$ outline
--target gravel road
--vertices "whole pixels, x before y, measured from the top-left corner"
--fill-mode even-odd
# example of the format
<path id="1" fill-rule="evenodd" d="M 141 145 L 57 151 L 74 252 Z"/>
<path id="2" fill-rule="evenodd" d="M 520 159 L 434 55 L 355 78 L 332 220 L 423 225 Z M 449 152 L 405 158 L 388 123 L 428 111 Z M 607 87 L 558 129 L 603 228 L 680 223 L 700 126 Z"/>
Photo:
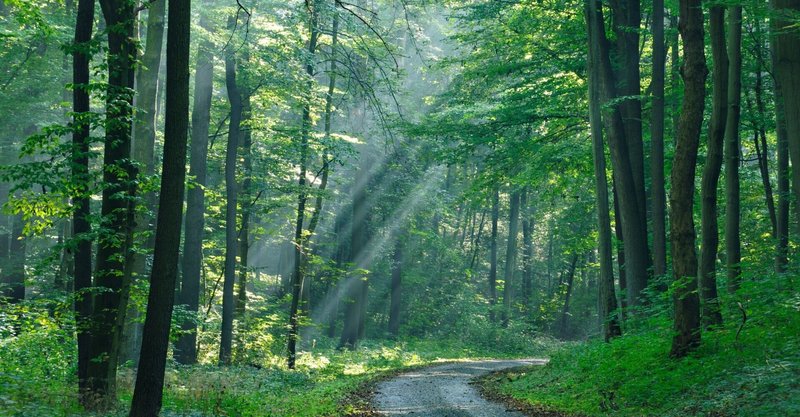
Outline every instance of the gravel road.
<path id="1" fill-rule="evenodd" d="M 472 379 L 491 372 L 509 368 L 539 364 L 544 365 L 546 361 L 539 359 L 528 359 L 524 360 L 499 360 L 455 363 L 431 367 L 401 375 L 378 385 L 374 396 L 373 403 L 379 415 L 391 416 L 438 417 L 525 417 L 520 413 L 507 410 L 505 406 L 487 401 L 480 396 L 478 392 L 470 383 Z"/>

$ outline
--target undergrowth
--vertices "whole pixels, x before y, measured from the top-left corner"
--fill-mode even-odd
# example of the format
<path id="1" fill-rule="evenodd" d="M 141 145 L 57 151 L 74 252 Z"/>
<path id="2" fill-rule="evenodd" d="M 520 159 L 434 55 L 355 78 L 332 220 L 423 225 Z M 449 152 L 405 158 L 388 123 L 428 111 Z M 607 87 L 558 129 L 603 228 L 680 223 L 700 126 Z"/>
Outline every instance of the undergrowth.
<path id="1" fill-rule="evenodd" d="M 737 295 L 724 300 L 727 307 L 725 326 L 703 333 L 702 345 L 688 357 L 677 360 L 668 358 L 672 333 L 668 314 L 659 313 L 647 319 L 640 318 L 627 335 L 608 343 L 597 341 L 582 344 L 566 345 L 552 356 L 547 366 L 509 372 L 491 377 L 485 381 L 489 391 L 547 409 L 586 416 L 656 416 L 661 417 L 722 416 L 761 417 L 800 416 L 800 279 L 796 276 L 768 276 L 750 279 Z M 742 315 L 740 304 L 747 318 Z"/>

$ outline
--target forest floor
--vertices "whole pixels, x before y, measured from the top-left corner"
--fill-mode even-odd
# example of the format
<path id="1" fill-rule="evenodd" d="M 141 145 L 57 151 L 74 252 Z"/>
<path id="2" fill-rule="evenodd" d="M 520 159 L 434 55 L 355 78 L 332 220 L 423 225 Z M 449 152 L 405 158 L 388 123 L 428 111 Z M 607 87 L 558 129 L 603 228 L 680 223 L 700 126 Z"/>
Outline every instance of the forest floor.
<path id="1" fill-rule="evenodd" d="M 377 415 L 407 416 L 416 415 L 423 415 L 431 417 L 466 417 L 471 416 L 494 417 L 504 416 L 509 417 L 521 417 L 526 414 L 512 411 L 502 404 L 490 402 L 483 398 L 473 384 L 474 379 L 483 375 L 504 369 L 545 364 L 547 360 L 537 359 L 523 359 L 519 360 L 496 360 L 459 362 L 424 368 L 419 370 L 402 374 L 382 382 L 376 386 L 373 402 Z"/>

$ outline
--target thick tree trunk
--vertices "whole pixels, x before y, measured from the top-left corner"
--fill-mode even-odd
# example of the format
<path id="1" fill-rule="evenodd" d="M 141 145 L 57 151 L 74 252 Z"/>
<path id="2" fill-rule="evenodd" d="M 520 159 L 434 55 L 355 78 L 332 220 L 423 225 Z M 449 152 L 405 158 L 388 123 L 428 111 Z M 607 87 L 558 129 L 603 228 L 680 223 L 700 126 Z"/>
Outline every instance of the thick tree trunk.
<path id="1" fill-rule="evenodd" d="M 89 290 L 92 285 L 92 242 L 89 234 L 91 230 L 88 218 L 90 214 L 89 169 L 90 127 L 86 117 L 90 109 L 90 97 L 88 86 L 90 79 L 90 58 L 86 44 L 91 41 L 93 31 L 95 0 L 79 0 L 76 20 L 73 56 L 73 110 L 74 114 L 72 124 L 73 133 L 71 154 L 72 180 L 75 187 L 75 193 L 72 198 L 73 210 L 72 225 L 72 236 L 75 241 L 74 258 L 74 275 L 75 313 L 78 353 L 78 383 L 81 402 L 88 406 L 88 396 L 84 396 L 89 389 L 88 380 L 88 367 L 90 359 L 90 320 L 92 312 L 92 297 Z"/>
<path id="2" fill-rule="evenodd" d="M 671 246 L 673 258 L 673 274 L 676 284 L 673 296 L 675 312 L 674 323 L 675 334 L 670 355 L 674 357 L 683 357 L 700 343 L 700 314 L 699 297 L 697 293 L 697 258 L 695 250 L 695 230 L 693 216 L 693 205 L 695 184 L 695 173 L 700 134 L 703 118 L 705 94 L 705 80 L 707 76 L 704 49 L 703 13 L 700 0 L 680 0 L 680 33 L 683 40 L 684 62 L 682 72 L 685 88 L 671 177 L 672 185 L 670 198 L 671 218 Z"/>
<path id="3" fill-rule="evenodd" d="M 600 269 L 600 276 L 598 286 L 598 314 L 601 320 L 605 342 L 621 335 L 621 329 L 617 313 L 617 304 L 613 270 L 612 242 L 610 220 L 608 185 L 602 127 L 598 60 L 598 51 L 596 39 L 598 26 L 591 20 L 597 16 L 595 10 L 597 3 L 592 0 L 587 0 L 586 8 L 589 39 L 589 52 L 588 56 L 589 68 L 589 117 L 592 139 L 596 204 L 598 227 L 598 249 Z"/>
<path id="4" fill-rule="evenodd" d="M 774 71 L 776 78 L 776 84 L 780 89 L 780 94 L 775 97 L 780 99 L 784 117 L 786 136 L 791 160 L 794 167 L 800 167 L 800 35 L 795 24 L 794 14 L 800 11 L 800 0 L 772 0 L 771 5 L 775 14 L 772 23 L 774 35 L 773 47 L 774 51 Z M 792 185 L 796 200 L 800 201 L 800 169 L 791 169 Z M 800 220 L 800 209 L 796 214 Z"/>
<path id="5" fill-rule="evenodd" d="M 223 307 L 221 337 L 219 356 L 219 363 L 225 365 L 230 365 L 232 360 L 233 321 L 235 304 L 234 295 L 234 285 L 236 278 L 236 260 L 238 243 L 237 228 L 237 200 L 236 167 L 237 155 L 242 114 L 242 98 L 237 83 L 235 50 L 228 48 L 225 59 L 227 92 L 231 108 L 225 164 L 226 198 L 226 238 L 225 267 L 223 287 Z M 232 30 L 236 23 L 234 16 L 228 19 L 228 27 Z"/>
<path id="6" fill-rule="evenodd" d="M 724 136 L 728 110 L 728 76 L 729 66 L 725 36 L 725 9 L 721 6 L 711 6 L 709 27 L 713 65 L 713 73 L 712 112 L 708 136 L 707 153 L 701 184 L 702 219 L 701 223 L 702 237 L 699 269 L 703 307 L 703 319 L 706 325 L 718 325 L 722 323 L 722 319 L 718 297 L 716 274 L 716 265 L 719 242 L 719 233 L 717 208 L 718 200 L 717 191 L 723 160 Z"/>
<path id="7" fill-rule="evenodd" d="M 740 216 L 740 180 L 739 176 L 740 150 L 741 81 L 742 73 L 741 41 L 742 35 L 742 6 L 730 6 L 729 10 L 728 33 L 728 54 L 730 61 L 728 83 L 728 112 L 725 133 L 725 149 L 724 153 L 726 178 L 726 231 L 725 235 L 728 291 L 732 293 L 739 289 L 741 269 Z"/>
<path id="8" fill-rule="evenodd" d="M 132 238 L 133 209 L 132 204 L 136 186 L 128 180 L 136 177 L 136 170 L 129 162 L 131 155 L 131 120 L 134 79 L 134 60 L 136 55 L 134 3 L 126 0 L 101 0 L 100 4 L 108 27 L 115 27 L 108 34 L 108 84 L 106 102 L 106 134 L 103 159 L 104 163 L 102 203 L 101 212 L 106 232 L 99 234 L 96 273 L 94 286 L 100 290 L 94 298 L 91 352 L 91 358 L 88 371 L 89 389 L 98 400 L 97 407 L 102 408 L 109 406 L 116 401 L 116 375 L 122 319 L 127 308 L 127 298 L 130 276 L 125 264 L 129 261 Z"/>
<path id="9" fill-rule="evenodd" d="M 147 30 L 144 53 L 137 68 L 134 125 L 131 153 L 134 161 L 141 165 L 141 175 L 148 177 L 154 175 L 154 151 L 157 127 L 156 115 L 158 94 L 159 74 L 161 63 L 166 5 L 166 0 L 154 0 L 148 7 Z M 153 229 L 152 225 L 153 219 L 149 212 L 155 209 L 155 194 L 151 191 L 142 196 L 146 209 L 136 211 L 134 236 L 147 236 L 137 243 L 144 251 L 135 251 L 132 255 L 130 269 L 133 280 L 147 278 L 147 255 L 153 248 L 154 241 L 150 234 Z M 122 337 L 120 361 L 138 361 L 142 338 L 142 330 L 137 309 L 131 306 L 128 310 Z"/>
<path id="10" fill-rule="evenodd" d="M 776 122 L 777 149 L 777 188 L 778 200 L 776 214 L 776 232 L 777 240 L 776 245 L 775 268 L 778 273 L 783 273 L 788 270 L 789 221 L 790 193 L 789 150 L 786 126 L 786 116 L 783 104 L 783 92 L 779 81 L 774 69 L 778 67 L 775 48 L 771 48 L 770 57 L 773 70 L 775 116 Z M 777 22 L 773 19 L 770 30 L 772 35 L 776 32 Z"/>
<path id="11" fill-rule="evenodd" d="M 182 263 L 182 281 L 177 303 L 185 306 L 188 311 L 197 314 L 199 305 L 202 259 L 202 248 L 205 220 L 205 188 L 207 181 L 207 162 L 211 103 L 213 90 L 213 43 L 206 39 L 199 45 L 195 75 L 194 105 L 192 110 L 190 175 L 196 183 L 188 189 L 184 244 Z M 180 325 L 185 333 L 178 339 L 175 348 L 175 360 L 183 364 L 195 364 L 197 360 L 197 324 L 195 320 L 187 320 Z M 208 30 L 210 25 L 204 14 L 200 20 L 200 26 Z"/>
<path id="12" fill-rule="evenodd" d="M 166 119 L 163 163 L 153 265 L 141 353 L 130 414 L 131 417 L 150 417 L 159 415 L 161 405 L 170 329 L 178 271 L 186 171 L 187 136 L 189 125 L 189 72 L 191 9 L 191 0 L 169 0 L 169 22 L 167 46 Z"/>
<path id="13" fill-rule="evenodd" d="M 506 255 L 505 269 L 504 273 L 503 300 L 502 325 L 507 328 L 511 312 L 511 305 L 513 289 L 513 281 L 516 270 L 517 245 L 520 203 L 520 190 L 512 191 L 510 199 L 509 226 Z"/>

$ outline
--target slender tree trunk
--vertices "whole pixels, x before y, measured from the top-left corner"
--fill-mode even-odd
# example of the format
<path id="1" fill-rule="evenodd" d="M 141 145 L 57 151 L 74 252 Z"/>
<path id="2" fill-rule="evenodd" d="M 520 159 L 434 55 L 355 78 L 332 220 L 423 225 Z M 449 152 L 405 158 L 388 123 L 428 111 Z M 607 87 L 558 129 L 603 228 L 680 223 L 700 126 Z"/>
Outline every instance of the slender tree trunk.
<path id="1" fill-rule="evenodd" d="M 95 286 L 100 290 L 94 298 L 91 352 L 88 374 L 90 390 L 98 400 L 97 407 L 106 408 L 116 401 L 116 375 L 122 319 L 127 309 L 127 296 L 129 289 L 129 272 L 125 264 L 129 260 L 132 240 L 133 209 L 132 202 L 136 187 L 128 180 L 136 177 L 136 170 L 129 162 L 131 155 L 131 120 L 134 79 L 134 61 L 136 54 L 134 3 L 126 0 L 101 0 L 100 3 L 107 26 L 115 29 L 108 32 L 108 84 L 106 102 L 106 133 L 104 155 L 103 191 L 101 213 L 106 232 L 99 234 Z"/>
<path id="2" fill-rule="evenodd" d="M 23 232 L 24 226 L 24 221 L 21 215 L 16 215 L 11 217 L 12 224 L 11 229 L 11 239 L 9 247 L 10 251 L 4 269 L 4 280 L 5 287 L 0 299 L 12 303 L 20 303 L 24 301 L 26 289 L 25 282 L 25 260 L 27 243 Z"/>
<path id="3" fill-rule="evenodd" d="M 675 312 L 674 321 L 675 334 L 670 355 L 674 357 L 682 357 L 699 344 L 701 335 L 699 297 L 697 293 L 697 256 L 695 250 L 695 230 L 693 216 L 694 184 L 700 133 L 703 119 L 705 92 L 705 80 L 707 76 L 704 47 L 703 13 L 700 0 L 680 0 L 680 33 L 683 40 L 684 61 L 682 73 L 685 86 L 685 90 L 672 169 L 670 202 L 671 214 L 671 246 L 673 258 L 673 274 L 676 284 L 673 296 Z"/>
<path id="4" fill-rule="evenodd" d="M 727 268 L 728 290 L 732 293 L 739 289 L 741 269 L 740 216 L 740 180 L 739 175 L 740 153 L 740 131 L 742 58 L 741 54 L 742 20 L 742 6 L 730 6 L 729 10 L 728 33 L 728 54 L 730 61 L 728 83 L 728 112 L 725 133 L 726 211 L 726 232 L 725 236 Z"/>
<path id="5" fill-rule="evenodd" d="M 178 302 L 186 307 L 187 311 L 198 314 L 202 265 L 202 248 L 205 220 L 205 188 L 207 181 L 207 162 L 211 103 L 213 90 L 213 43 L 205 38 L 198 49 L 195 77 L 194 103 L 192 112 L 190 176 L 195 183 L 188 189 L 182 268 L 182 279 Z M 197 320 L 185 320 L 181 326 L 183 333 L 175 345 L 175 360 L 182 364 L 195 364 L 197 360 Z M 199 25 L 208 31 L 210 27 L 207 16 L 202 14 Z M 203 5 L 207 6 L 211 4 L 207 0 Z"/>
<path id="6" fill-rule="evenodd" d="M 390 310 L 388 328 L 390 334 L 395 338 L 399 336 L 400 322 L 400 318 L 402 302 L 402 275 L 403 253 L 403 241 L 402 236 L 398 236 L 395 241 L 395 245 L 393 253 L 393 259 L 391 271 L 390 304 Z"/>
<path id="7" fill-rule="evenodd" d="M 506 255 L 506 259 L 504 275 L 502 325 L 507 328 L 511 312 L 511 305 L 513 289 L 513 281 L 516 270 L 517 245 L 520 203 L 520 190 L 512 191 L 510 199 L 509 226 Z"/>
<path id="8" fill-rule="evenodd" d="M 616 181 L 613 177 L 612 180 L 612 185 L 615 226 L 615 235 L 617 242 L 617 258 L 619 282 L 619 289 L 621 293 L 620 300 L 621 314 L 621 318 L 624 319 L 624 313 L 628 306 L 627 297 L 627 276 L 625 264 L 624 237 L 622 231 L 622 224 L 623 222 L 619 207 L 619 200 L 617 196 Z"/>
<path id="9" fill-rule="evenodd" d="M 790 158 L 794 167 L 800 167 L 800 36 L 797 31 L 794 16 L 800 9 L 800 0 L 772 0 L 770 4 L 775 14 L 772 21 L 772 26 L 774 35 L 773 46 L 773 58 L 776 86 L 780 93 L 775 96 L 779 102 L 778 111 L 783 110 L 782 112 Z M 796 200 L 800 201 L 800 169 L 791 169 L 792 187 Z M 800 209 L 796 214 L 800 220 Z M 781 125 L 779 119 L 779 139 Z"/>
<path id="10" fill-rule="evenodd" d="M 74 277 L 75 313 L 78 353 L 78 383 L 81 402 L 89 406 L 87 393 L 90 387 L 88 383 L 88 367 L 90 359 L 92 297 L 89 290 L 92 285 L 92 242 L 89 235 L 91 231 L 88 218 L 90 214 L 90 184 L 89 171 L 90 125 L 87 120 L 90 109 L 90 96 L 88 86 L 90 79 L 90 59 L 87 44 L 92 39 L 95 8 L 95 0 L 79 0 L 76 20 L 73 50 L 73 110 L 74 114 L 72 124 L 73 133 L 71 154 L 72 170 L 72 181 L 75 186 L 75 193 L 72 198 L 73 209 L 72 226 L 72 236 L 75 241 L 74 258 Z"/>
<path id="11" fill-rule="evenodd" d="M 170 0 L 167 51 L 166 114 L 164 152 L 153 266 L 141 354 L 131 408 L 130 417 L 150 417 L 159 415 L 161 404 L 172 314 L 178 271 L 186 171 L 187 136 L 189 125 L 189 74 L 191 11 L 191 0 Z"/>
<path id="12" fill-rule="evenodd" d="M 716 265 L 719 242 L 719 233 L 717 208 L 718 200 L 717 191 L 723 160 L 724 138 L 728 109 L 728 76 L 729 66 L 725 36 L 725 9 L 721 6 L 711 6 L 709 27 L 713 65 L 712 112 L 708 137 L 707 154 L 701 183 L 702 219 L 701 227 L 702 233 L 701 253 L 699 269 L 703 307 L 703 319 L 706 325 L 720 325 L 722 321 L 718 296 L 716 274 Z"/>
<path id="13" fill-rule="evenodd" d="M 239 233 L 239 256 L 240 260 L 238 288 L 235 312 L 235 318 L 240 321 L 244 319 L 247 302 L 247 287 L 249 268 L 250 227 L 253 203 L 252 182 L 252 173 L 253 169 L 252 156 L 252 137 L 250 125 L 247 127 L 246 131 L 242 133 L 243 137 L 242 146 L 244 179 L 242 180 L 240 206 L 241 214 L 241 225 Z M 251 120 L 251 100 L 248 93 L 243 98 L 243 120 L 247 121 Z"/>
<path id="14" fill-rule="evenodd" d="M 653 272 L 655 276 L 663 277 L 667 271 L 666 254 L 666 200 L 664 162 L 665 103 L 665 63 L 666 57 L 664 27 L 664 0 L 653 0 L 653 72 L 651 85 L 653 97 L 651 123 L 651 178 L 653 245 Z"/>
<path id="15" fill-rule="evenodd" d="M 221 339 L 219 357 L 220 364 L 231 365 L 232 353 L 234 302 L 234 285 L 236 278 L 236 260 L 238 243 L 237 228 L 237 199 L 236 166 L 241 121 L 242 117 L 242 98 L 237 83 L 235 50 L 229 46 L 225 59 L 227 92 L 231 108 L 225 164 L 226 198 L 226 243 L 223 291 L 223 306 Z M 233 16 L 228 19 L 228 27 L 232 31 L 236 24 L 236 20 Z"/>
<path id="16" fill-rule="evenodd" d="M 570 302 L 573 288 L 575 272 L 578 259 L 578 255 L 574 255 L 567 274 L 567 285 L 564 303 L 559 322 L 559 327 L 558 331 L 562 338 L 566 338 L 568 333 L 568 321 Z"/>
<path id="17" fill-rule="evenodd" d="M 166 0 L 155 0 L 148 7 L 147 30 L 144 53 L 137 68 L 134 125 L 131 154 L 134 160 L 142 166 L 142 176 L 150 177 L 155 173 L 154 164 L 155 164 L 154 151 L 157 127 L 156 111 L 157 107 L 159 76 L 162 53 Z M 143 240 L 139 239 L 140 250 L 133 252 L 130 268 L 133 280 L 142 279 L 147 276 L 147 255 L 153 248 L 154 242 L 151 235 L 153 219 L 149 212 L 155 209 L 156 198 L 154 192 L 148 192 L 143 195 L 145 210 L 137 210 L 135 217 L 134 236 L 146 236 Z M 131 305 L 128 309 L 122 336 L 124 340 L 121 344 L 120 361 L 138 361 L 141 344 L 142 331 L 137 308 Z"/>
<path id="18" fill-rule="evenodd" d="M 532 289 L 532 283 L 533 243 L 532 235 L 533 231 L 533 217 L 529 202 L 529 191 L 527 187 L 523 192 L 521 199 L 523 242 L 522 264 L 523 270 L 522 274 L 523 282 L 523 304 L 526 309 L 530 308 Z"/>
<path id="19" fill-rule="evenodd" d="M 495 306 L 497 302 L 496 282 L 497 280 L 497 240 L 498 232 L 499 210 L 499 191 L 496 186 L 493 193 L 491 220 L 492 222 L 491 228 L 490 247 L 490 259 L 489 286 L 490 320 L 494 322 L 495 314 Z"/>
<path id="20" fill-rule="evenodd" d="M 288 339 L 288 367 L 294 370 L 296 359 L 296 347 L 299 331 L 300 302 L 303 291 L 303 284 L 305 280 L 304 245 L 306 238 L 304 234 L 304 227 L 306 206 L 308 198 L 307 181 L 306 177 L 308 168 L 309 150 L 309 144 L 312 126 L 310 102 L 312 98 L 313 78 L 315 74 L 314 57 L 316 52 L 319 35 L 319 17 L 316 2 L 307 3 L 310 9 L 310 37 L 308 45 L 309 61 L 306 65 L 306 73 L 310 80 L 308 87 L 306 101 L 303 110 L 300 149 L 300 157 L 298 183 L 298 200 L 295 233 L 294 268 L 292 278 L 292 296 L 290 308 L 290 324 Z"/>
<path id="21" fill-rule="evenodd" d="M 597 61 L 599 59 L 596 39 L 598 26 L 592 20 L 596 15 L 594 9 L 598 4 L 592 0 L 586 0 L 586 11 L 589 39 L 589 52 L 588 56 L 589 68 L 589 116 L 592 140 L 597 218 L 598 224 L 598 246 L 600 270 L 600 281 L 598 287 L 599 310 L 597 315 L 601 318 L 605 342 L 621 335 L 621 327 L 616 313 L 617 305 L 613 271 L 612 244 L 609 207 L 608 180 L 606 174 L 606 164 L 602 130 L 599 76 Z"/>

